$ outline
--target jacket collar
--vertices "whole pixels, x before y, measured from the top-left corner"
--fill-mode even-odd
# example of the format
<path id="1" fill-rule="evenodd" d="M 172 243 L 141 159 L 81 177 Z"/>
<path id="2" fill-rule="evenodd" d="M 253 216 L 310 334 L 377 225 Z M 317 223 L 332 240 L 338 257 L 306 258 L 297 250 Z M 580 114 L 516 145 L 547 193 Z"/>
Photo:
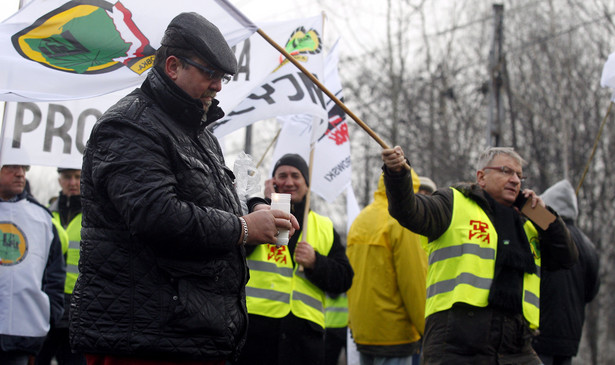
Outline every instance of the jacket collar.
<path id="1" fill-rule="evenodd" d="M 7 200 L 4 200 L 0 198 L 0 202 L 16 202 L 26 198 L 28 194 L 26 190 L 25 189 L 20 193 Z"/>
<path id="2" fill-rule="evenodd" d="M 486 193 L 478 184 L 474 183 L 458 183 L 452 187 L 459 191 L 465 196 L 476 202 L 479 206 L 489 214 L 493 214 L 493 211 L 485 195 Z"/>
<path id="3" fill-rule="evenodd" d="M 144 93 L 153 98 L 160 107 L 172 118 L 179 124 L 191 129 L 202 130 L 208 125 L 224 116 L 224 113 L 218 105 L 219 101 L 214 99 L 208 111 L 207 115 L 204 115 L 203 105 L 201 101 L 191 97 L 171 80 L 166 74 L 153 67 L 141 87 Z"/>

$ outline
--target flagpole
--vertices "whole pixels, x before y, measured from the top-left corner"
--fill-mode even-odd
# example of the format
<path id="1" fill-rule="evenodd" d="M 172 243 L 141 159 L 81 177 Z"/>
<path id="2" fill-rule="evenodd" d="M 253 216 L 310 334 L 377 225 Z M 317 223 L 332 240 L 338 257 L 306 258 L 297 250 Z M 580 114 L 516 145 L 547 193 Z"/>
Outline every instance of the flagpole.
<path id="1" fill-rule="evenodd" d="M 586 165 L 580 181 L 574 194 L 578 196 L 579 191 L 583 183 L 594 155 L 597 148 L 597 145 L 603 131 L 604 126 L 613 106 L 613 100 L 612 98 L 609 107 L 605 116 L 604 117 L 595 140 L 590 156 Z M 615 98 L 615 93 L 614 96 Z"/>
<path id="2" fill-rule="evenodd" d="M 256 165 L 256 168 L 258 168 L 262 163 L 264 159 L 264 158 L 272 146 L 273 144 L 278 138 L 280 134 L 281 130 L 281 128 L 280 128 L 272 140 L 269 144 Z"/>
<path id="3" fill-rule="evenodd" d="M 262 36 L 265 40 L 288 59 L 292 63 L 298 68 L 316 85 L 333 101 L 378 143 L 379 143 L 381 147 L 386 149 L 390 148 L 373 130 L 358 117 L 340 100 L 332 93 L 310 72 L 291 55 L 266 34 L 260 27 L 256 32 Z M 411 168 L 406 162 L 404 166 L 409 171 Z"/>
<path id="4" fill-rule="evenodd" d="M 303 218 L 303 224 L 301 228 L 303 235 L 303 241 L 307 242 L 307 238 L 308 216 L 310 208 L 311 192 L 311 188 L 308 188 L 305 199 L 305 204 Z M 308 170 L 308 178 L 311 183 L 312 181 L 311 175 L 312 176 L 314 153 L 314 143 L 311 143 Z M 303 273 L 304 269 L 303 266 L 299 264 L 298 271 Z"/>
<path id="5" fill-rule="evenodd" d="M 305 205 L 303 215 L 303 226 L 301 227 L 303 235 L 303 241 L 308 242 L 307 239 L 308 215 L 309 214 L 311 197 L 311 188 L 308 187 L 305 199 Z M 314 154 L 315 144 L 314 137 L 315 131 L 314 124 L 312 121 L 312 132 L 310 138 L 310 151 L 308 169 L 308 180 L 312 183 L 312 177 Z M 299 273 L 304 271 L 303 265 L 299 265 L 298 269 Z M 322 11 L 323 23 L 323 35 L 324 33 L 324 25 L 325 15 Z M 290 60 L 289 57 L 290 55 L 285 54 L 286 58 Z M 311 73 L 307 72 L 311 76 L 313 77 Z M 301 70 L 305 73 L 307 71 Z"/>
<path id="6" fill-rule="evenodd" d="M 0 152 L 2 151 L 6 124 L 7 114 L 6 102 L 4 100 L 3 103 L 2 119 L 0 121 Z M 18 7 L 18 12 L 25 4 L 26 0 L 19 0 Z M 3 162 L 0 155 L 0 164 L 4 163 L 4 160 Z"/>

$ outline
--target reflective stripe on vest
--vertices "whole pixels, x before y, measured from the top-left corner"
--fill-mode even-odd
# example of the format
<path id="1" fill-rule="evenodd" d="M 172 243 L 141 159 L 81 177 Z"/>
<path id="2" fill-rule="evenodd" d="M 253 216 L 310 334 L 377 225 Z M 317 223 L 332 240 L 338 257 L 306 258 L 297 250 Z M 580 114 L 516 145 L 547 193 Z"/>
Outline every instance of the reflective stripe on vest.
<path id="1" fill-rule="evenodd" d="M 275 318 L 281 318 L 292 312 L 295 316 L 311 321 L 324 327 L 325 323 L 324 307 L 325 293 L 307 279 L 304 272 L 299 272 L 293 263 L 287 246 L 276 247 L 275 245 L 265 244 L 259 246 L 248 256 L 248 266 L 250 270 L 250 279 L 246 287 L 246 297 L 248 312 L 254 314 Z M 333 242 L 333 225 L 330 219 L 310 211 L 308 215 L 308 223 L 307 242 L 314 247 L 315 251 L 327 257 Z M 303 231 L 299 238 L 298 242 L 302 240 Z"/>
<path id="2" fill-rule="evenodd" d="M 451 308 L 454 303 L 461 302 L 480 307 L 488 306 L 488 297 L 494 274 L 498 236 L 487 214 L 474 202 L 453 188 L 453 209 L 450 227 L 439 238 L 428 244 L 429 266 L 427 280 L 427 288 L 426 317 L 434 313 Z M 537 328 L 539 322 L 540 254 L 538 247 L 538 234 L 531 222 L 527 221 L 524 226 L 537 268 L 537 274 L 524 274 L 523 285 L 523 313 L 532 328 Z"/>
<path id="3" fill-rule="evenodd" d="M 335 298 L 331 298 L 327 294 L 325 302 L 325 328 L 345 328 L 348 324 L 348 299 L 346 293 L 343 293 Z"/>
<path id="4" fill-rule="evenodd" d="M 69 241 L 68 244 L 68 249 L 66 255 L 66 278 L 64 291 L 68 294 L 72 294 L 78 275 L 78 266 L 80 255 L 81 226 L 82 222 L 82 215 L 80 212 L 71 220 L 65 230 L 67 232 Z M 53 212 L 54 220 L 60 221 L 58 212 Z"/>

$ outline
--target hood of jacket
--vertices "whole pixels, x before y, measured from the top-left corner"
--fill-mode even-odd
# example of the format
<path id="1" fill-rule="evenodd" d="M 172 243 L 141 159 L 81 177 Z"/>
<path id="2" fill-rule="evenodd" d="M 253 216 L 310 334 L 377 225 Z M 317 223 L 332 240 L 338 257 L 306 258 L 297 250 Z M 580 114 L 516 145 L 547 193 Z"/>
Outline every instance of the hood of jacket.
<path id="1" fill-rule="evenodd" d="M 562 218 L 576 221 L 578 214 L 578 206 L 575 191 L 571 184 L 568 180 L 562 180 L 549 187 L 541 196 L 541 197 L 545 203 L 556 211 Z"/>
<path id="2" fill-rule="evenodd" d="M 387 205 L 388 206 L 387 196 L 386 195 L 386 190 L 384 182 L 384 173 L 381 173 L 379 179 L 377 188 L 374 194 L 374 202 Z M 420 185 L 420 180 L 418 176 L 412 168 L 411 173 L 414 193 L 416 194 Z"/>

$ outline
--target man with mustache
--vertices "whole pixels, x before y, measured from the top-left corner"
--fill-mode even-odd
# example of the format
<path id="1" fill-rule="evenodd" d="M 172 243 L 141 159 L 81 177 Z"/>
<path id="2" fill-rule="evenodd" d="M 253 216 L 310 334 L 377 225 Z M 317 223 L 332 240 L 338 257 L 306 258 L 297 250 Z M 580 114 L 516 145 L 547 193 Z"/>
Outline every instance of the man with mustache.
<path id="1" fill-rule="evenodd" d="M 422 364 L 516 364 L 537 365 L 542 363 L 531 346 L 532 336 L 539 325 L 540 307 L 540 270 L 553 270 L 570 267 L 576 262 L 578 253 L 563 221 L 559 216 L 544 230 L 524 217 L 514 205 L 519 195 L 531 201 L 531 207 L 546 205 L 531 189 L 521 189 L 525 161 L 512 148 L 492 147 L 485 150 L 479 158 L 475 183 L 459 183 L 448 189 L 440 189 L 431 196 L 413 194 L 410 172 L 403 167 L 406 161 L 401 146 L 382 150 L 383 167 L 390 214 L 403 226 L 428 238 L 428 267 Z"/>
<path id="2" fill-rule="evenodd" d="M 219 143 L 206 126 L 225 115 L 214 97 L 237 70 L 237 59 L 217 27 L 196 13 L 181 13 L 167 27 L 156 54 L 154 66 L 141 86 L 109 109 L 94 126 L 84 154 L 81 185 L 83 216 L 79 276 L 72 296 L 70 322 L 70 341 L 73 349 L 85 353 L 88 364 L 201 364 L 225 364 L 227 360 L 237 358 L 245 342 L 248 317 L 245 300 L 245 286 L 248 280 L 245 246 L 277 241 L 278 229 L 288 229 L 292 232 L 299 227 L 295 217 L 278 210 L 269 210 L 264 200 L 249 205 L 259 209 L 251 214 L 243 213 L 234 185 L 235 176 L 226 166 Z"/>

